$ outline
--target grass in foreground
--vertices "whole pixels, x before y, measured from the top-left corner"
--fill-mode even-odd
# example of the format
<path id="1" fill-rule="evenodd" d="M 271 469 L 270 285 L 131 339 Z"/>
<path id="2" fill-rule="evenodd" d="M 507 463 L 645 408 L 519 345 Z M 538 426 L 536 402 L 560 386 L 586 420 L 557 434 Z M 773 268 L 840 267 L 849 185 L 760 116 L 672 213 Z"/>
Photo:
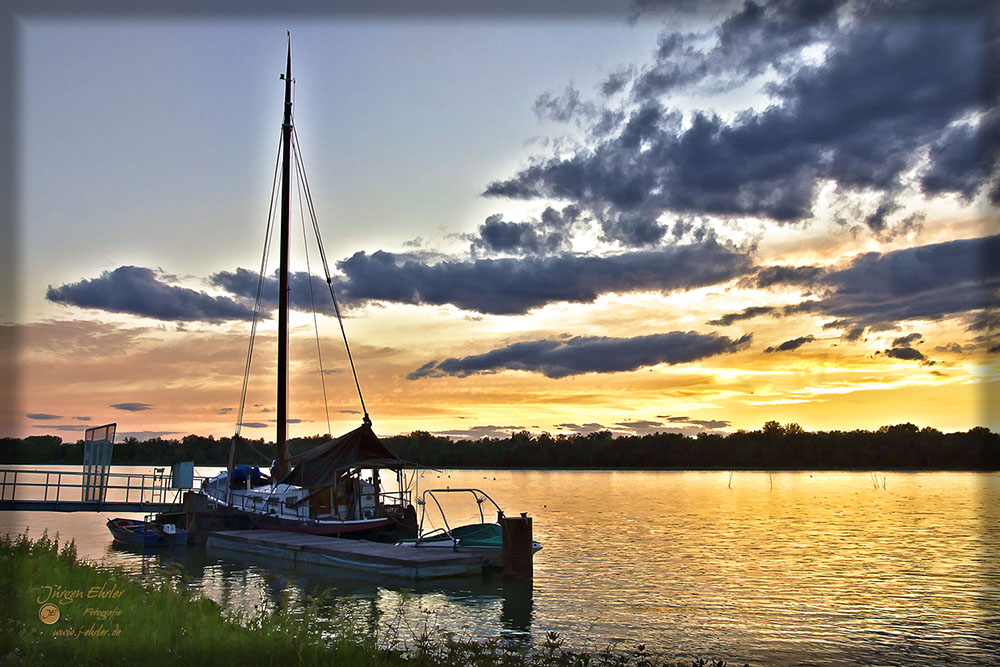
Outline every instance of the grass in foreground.
<path id="1" fill-rule="evenodd" d="M 642 645 L 630 652 L 608 649 L 590 653 L 564 650 L 557 633 L 549 633 L 541 647 L 534 650 L 493 639 L 485 640 L 425 631 L 409 640 L 407 649 L 398 636 L 398 626 L 391 623 L 382 628 L 363 628 L 339 618 L 336 623 L 320 614 L 317 599 L 302 609 L 268 612 L 262 605 L 255 614 L 226 617 L 215 601 L 191 595 L 181 577 L 165 572 L 143 579 L 77 559 L 74 542 L 62 545 L 44 534 L 35 542 L 24 534 L 17 536 L 0 535 L 0 665 L 182 665 L 186 663 L 290 666 L 297 665 L 378 666 L 423 666 L 428 665 L 502 667 L 574 666 L 587 667 L 679 667 L 682 663 L 668 662 L 647 653 Z M 694 660 L 693 667 L 723 667 L 726 662 Z"/>

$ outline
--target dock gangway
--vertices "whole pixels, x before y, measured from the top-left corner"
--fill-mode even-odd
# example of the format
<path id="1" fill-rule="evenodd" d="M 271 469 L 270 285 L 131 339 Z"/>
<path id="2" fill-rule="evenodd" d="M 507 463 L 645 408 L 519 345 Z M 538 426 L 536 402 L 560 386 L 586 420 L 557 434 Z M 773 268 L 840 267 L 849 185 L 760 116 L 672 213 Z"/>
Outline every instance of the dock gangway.
<path id="1" fill-rule="evenodd" d="M 184 488 L 174 488 L 172 477 L 165 469 L 159 468 L 152 473 L 128 473 L 106 472 L 98 493 L 94 493 L 93 481 L 84 470 L 38 470 L 15 468 L 0 469 L 0 511 L 115 512 L 164 512 L 179 504 Z"/>

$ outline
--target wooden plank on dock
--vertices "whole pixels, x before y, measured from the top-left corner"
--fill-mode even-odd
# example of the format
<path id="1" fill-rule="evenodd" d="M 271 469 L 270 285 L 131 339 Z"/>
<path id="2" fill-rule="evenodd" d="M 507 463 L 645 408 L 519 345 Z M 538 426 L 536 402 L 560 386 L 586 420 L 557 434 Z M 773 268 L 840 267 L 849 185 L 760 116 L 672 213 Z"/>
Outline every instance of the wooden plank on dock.
<path id="1" fill-rule="evenodd" d="M 211 532 L 208 537 L 207 546 L 209 550 L 238 554 L 247 554 L 285 561 L 293 565 L 306 565 L 349 573 L 361 573 L 415 580 L 473 575 L 482 572 L 482 557 L 469 554 L 427 549 L 410 548 L 362 540 L 339 538 L 273 530 L 237 530 Z"/>

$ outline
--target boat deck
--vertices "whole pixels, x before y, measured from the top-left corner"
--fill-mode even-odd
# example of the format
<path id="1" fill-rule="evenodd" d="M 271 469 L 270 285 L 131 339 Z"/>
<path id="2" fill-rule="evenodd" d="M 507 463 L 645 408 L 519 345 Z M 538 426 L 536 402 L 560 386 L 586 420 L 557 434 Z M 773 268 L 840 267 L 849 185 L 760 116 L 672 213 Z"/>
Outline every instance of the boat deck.
<path id="1" fill-rule="evenodd" d="M 362 540 L 338 538 L 272 530 L 237 530 L 212 532 L 208 535 L 207 548 L 212 551 L 248 555 L 283 561 L 294 566 L 320 567 L 341 573 L 364 573 L 418 581 L 429 579 L 478 575 L 484 570 L 482 556 L 434 549 L 422 550 Z"/>

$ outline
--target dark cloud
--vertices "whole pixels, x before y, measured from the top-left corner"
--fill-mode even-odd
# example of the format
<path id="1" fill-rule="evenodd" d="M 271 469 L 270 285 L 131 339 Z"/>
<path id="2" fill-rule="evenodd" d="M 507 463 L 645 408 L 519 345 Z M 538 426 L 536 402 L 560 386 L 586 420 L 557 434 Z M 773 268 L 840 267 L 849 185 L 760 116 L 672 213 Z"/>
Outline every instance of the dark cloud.
<path id="1" fill-rule="evenodd" d="M 579 115 L 592 115 L 594 111 L 593 104 L 583 101 L 579 92 L 574 86 L 568 85 L 560 96 L 555 96 L 550 93 L 544 93 L 537 98 L 534 104 L 534 111 L 539 120 L 550 120 L 558 122 L 566 122 Z"/>
<path id="2" fill-rule="evenodd" d="M 970 313 L 1000 305 L 1000 236 L 954 241 L 899 250 L 887 253 L 868 253 L 855 258 L 848 267 L 828 273 L 823 282 L 829 291 L 819 302 L 820 313 L 838 318 L 831 326 L 866 326 L 877 329 L 888 329 L 905 320 L 920 319 L 936 320 L 950 315 Z"/>
<path id="3" fill-rule="evenodd" d="M 664 431 L 664 424 L 656 421 L 642 420 L 635 420 L 633 421 L 619 422 L 614 425 L 616 426 L 637 435 L 645 435 Z"/>
<path id="4" fill-rule="evenodd" d="M 532 254 L 551 254 L 568 250 L 571 245 L 573 235 L 593 222 L 581 214 L 580 208 L 572 204 L 564 207 L 560 210 L 552 207 L 546 207 L 539 219 L 520 222 L 504 221 L 501 213 L 488 216 L 475 235 L 471 236 L 471 251 L 474 258 L 483 252 L 488 255 L 505 254 L 523 255 Z M 445 257 L 427 259 L 448 260 Z"/>
<path id="5" fill-rule="evenodd" d="M 477 237 L 473 238 L 472 251 L 482 250 L 489 253 L 526 254 L 544 253 L 548 254 L 567 249 L 574 224 L 581 218 L 579 208 L 571 205 L 560 211 L 550 207 L 546 208 L 540 220 L 528 222 L 508 222 L 503 220 L 500 214 L 490 215 L 479 228 Z"/>
<path id="6" fill-rule="evenodd" d="M 110 407 L 119 410 L 134 412 L 144 411 L 153 409 L 154 406 L 150 404 L 138 402 L 129 402 L 127 403 L 119 403 L 110 405 Z"/>
<path id="7" fill-rule="evenodd" d="M 647 211 L 635 211 L 602 215 L 601 224 L 603 233 L 602 240 L 609 241 L 617 241 L 628 247 L 643 247 L 657 245 L 667 233 L 668 229 L 657 221 L 657 213 L 651 213 Z"/>
<path id="8" fill-rule="evenodd" d="M 174 436 L 179 435 L 180 432 L 174 431 L 158 431 L 146 430 L 144 431 L 131 431 L 119 432 L 117 435 L 120 439 L 133 438 L 139 441 L 153 440 L 165 437 L 166 436 Z"/>
<path id="9" fill-rule="evenodd" d="M 509 426 L 482 425 L 464 429 L 457 429 L 441 431 L 434 431 L 435 435 L 456 439 L 471 440 L 475 440 L 483 438 L 490 438 L 501 439 L 510 437 L 513 433 L 525 430 L 523 426 Z"/>
<path id="10" fill-rule="evenodd" d="M 244 422 L 239 425 L 247 428 L 266 428 L 269 426 L 267 423 L 259 422 Z"/>
<path id="11" fill-rule="evenodd" d="M 504 222 L 499 215 L 489 217 L 479 230 L 482 244 L 486 249 L 497 252 L 508 252 L 512 251 L 533 253 L 548 249 L 549 239 L 541 239 L 534 226 L 529 223 Z M 556 239 L 554 245 L 557 249 L 561 244 L 561 239 Z"/>
<path id="12" fill-rule="evenodd" d="M 680 419 L 667 419 L 671 423 L 682 423 L 689 424 L 692 428 L 681 428 L 667 427 L 661 422 L 645 420 L 640 420 L 620 422 L 614 425 L 640 435 L 660 432 L 665 433 L 676 433 L 693 434 L 708 429 L 717 429 L 730 426 L 730 422 L 723 420 L 692 420 L 684 418 Z"/>
<path id="13" fill-rule="evenodd" d="M 887 226 L 887 217 L 902 207 L 893 201 L 882 201 L 873 212 L 866 217 L 864 221 L 871 231 L 877 234 L 884 232 Z"/>
<path id="14" fill-rule="evenodd" d="M 848 329 L 845 340 L 858 340 L 866 329 L 885 330 L 894 328 L 901 322 L 920 319 L 938 320 L 947 316 L 961 315 L 969 318 L 968 330 L 998 328 L 1000 320 L 990 313 L 1000 305 L 1000 236 L 952 241 L 903 249 L 885 253 L 867 253 L 854 258 L 846 267 L 835 270 L 818 269 L 813 285 L 820 298 L 786 306 L 751 306 L 739 312 L 726 314 L 708 323 L 723 326 L 758 316 L 784 317 L 809 311 L 832 319 L 823 326 Z M 808 276 L 808 267 L 798 267 L 796 271 Z"/>
<path id="15" fill-rule="evenodd" d="M 975 195 L 981 184 L 990 177 L 990 170 L 997 168 L 997 147 L 1000 142 L 1000 110 L 993 108 L 983 118 L 978 125 L 963 124 L 950 128 L 929 149 L 929 167 L 921 174 L 920 183 L 923 191 L 929 195 L 956 193 L 968 201 Z M 990 197 L 995 204 L 998 200 L 997 195 L 993 192 Z"/>
<path id="16" fill-rule="evenodd" d="M 767 353 L 791 351 L 797 349 L 806 343 L 814 341 L 815 339 L 811 334 L 786 341 L 775 347 L 768 347 L 763 351 Z"/>
<path id="17" fill-rule="evenodd" d="M 109 272 L 102 272 L 101 277 L 55 287 L 49 286 L 45 297 L 50 301 L 85 308 L 99 309 L 110 312 L 125 313 L 169 321 L 197 321 L 216 322 L 228 320 L 246 320 L 252 318 L 252 309 L 245 304 L 227 297 L 213 296 L 187 288 L 171 285 L 161 281 L 152 269 L 133 266 L 123 266 Z"/>
<path id="18" fill-rule="evenodd" d="M 904 360 L 912 360 L 923 361 L 927 358 L 919 351 L 910 347 L 893 347 L 893 348 L 882 351 L 882 354 L 889 357 Z"/>
<path id="19" fill-rule="evenodd" d="M 654 251 L 638 251 L 603 257 L 564 254 L 550 257 L 507 258 L 441 262 L 431 265 L 414 261 L 398 262 L 392 253 L 379 251 L 371 255 L 361 252 L 338 264 L 345 276 L 340 292 L 347 298 L 357 301 L 378 300 L 412 304 L 451 304 L 462 309 L 491 314 L 523 314 L 534 308 L 557 302 L 591 303 L 603 293 L 648 290 L 667 292 L 720 283 L 751 271 L 752 263 L 747 255 L 709 239 L 699 244 L 674 246 Z"/>
<path id="20" fill-rule="evenodd" d="M 814 285 L 821 278 L 825 271 L 822 267 L 812 266 L 768 266 L 760 269 L 754 277 L 745 279 L 746 284 L 759 288 L 767 288 L 777 285 L 788 285 L 808 287 Z"/>
<path id="21" fill-rule="evenodd" d="M 859 327 L 855 327 L 848 330 L 842 336 L 845 341 L 853 342 L 859 340 L 860 340 L 866 329 L 863 325 Z"/>
<path id="22" fill-rule="evenodd" d="M 312 312 L 314 302 L 316 312 L 334 316 L 335 312 L 329 293 L 329 287 L 323 278 L 303 272 L 290 272 L 288 277 L 289 285 L 289 307 L 294 310 Z M 259 281 L 259 273 L 238 267 L 234 272 L 223 271 L 212 275 L 209 282 L 242 299 L 255 300 Z M 278 306 L 279 280 L 276 271 L 270 276 L 266 277 L 262 290 L 262 306 L 267 310 L 275 310 Z"/>
<path id="23" fill-rule="evenodd" d="M 966 349 L 960 344 L 952 342 L 944 346 L 936 346 L 935 351 L 956 354 L 962 354 L 966 352 Z"/>
<path id="24" fill-rule="evenodd" d="M 688 423 L 689 423 L 711 429 L 715 429 L 729 427 L 732 423 L 727 420 L 689 420 Z"/>
<path id="25" fill-rule="evenodd" d="M 710 429 L 726 428 L 732 424 L 727 420 L 706 420 L 692 419 L 686 416 L 680 416 L 658 415 L 657 418 L 664 419 L 668 422 L 673 423 L 684 423 L 699 426 Z"/>
<path id="26" fill-rule="evenodd" d="M 643 245 L 656 238 L 659 218 L 666 212 L 766 218 L 782 223 L 810 220 L 820 185 L 833 182 L 839 194 L 879 194 L 878 203 L 860 217 L 878 236 L 889 235 L 892 225 L 912 226 L 916 218 L 901 216 L 898 198 L 908 172 L 921 171 L 920 185 L 928 195 L 955 193 L 967 198 L 984 188 L 1000 203 L 997 158 L 1000 145 L 1000 114 L 992 114 L 994 50 L 987 42 L 982 20 L 986 10 L 972 8 L 954 15 L 883 15 L 865 5 L 831 1 L 812 3 L 784 2 L 744 3 L 719 25 L 706 49 L 705 35 L 670 32 L 661 35 L 653 64 L 640 69 L 631 86 L 631 107 L 614 130 L 594 125 L 590 143 L 569 156 L 541 158 L 511 177 L 488 184 L 484 195 L 522 199 L 553 198 L 571 201 L 594 214 L 610 237 L 629 245 Z M 714 93 L 739 85 L 773 68 L 779 78 L 765 87 L 775 103 L 761 111 L 748 110 L 727 121 L 712 113 L 695 112 L 686 124 L 667 104 L 669 94 L 695 86 Z M 801 58 L 803 48 L 814 45 L 825 47 L 824 57 L 818 64 Z M 611 94 L 624 88 L 624 75 L 620 72 L 606 82 Z M 565 97 L 559 111 L 583 106 L 577 95 Z M 593 118 L 616 117 L 595 111 Z"/>
<path id="27" fill-rule="evenodd" d="M 908 347 L 915 343 L 917 343 L 921 341 L 923 337 L 921 333 L 914 333 L 904 336 L 895 338 L 892 342 L 892 347 Z"/>
<path id="28" fill-rule="evenodd" d="M 760 316 L 766 315 L 774 317 L 788 316 L 806 312 L 813 312 L 821 309 L 821 302 L 809 300 L 781 307 L 769 306 L 751 306 L 737 313 L 729 313 L 708 322 L 709 325 L 728 326 L 735 322 Z"/>
<path id="29" fill-rule="evenodd" d="M 1000 312 L 987 311 L 974 316 L 966 328 L 967 331 L 991 331 L 1000 329 Z"/>
<path id="30" fill-rule="evenodd" d="M 612 96 L 624 90 L 635 73 L 632 67 L 623 67 L 607 76 L 600 84 L 599 89 L 603 96 L 608 97 Z"/>
<path id="31" fill-rule="evenodd" d="M 44 413 L 27 413 L 26 415 L 28 419 L 37 420 L 48 420 L 61 419 L 63 416 Z"/>
<path id="32" fill-rule="evenodd" d="M 763 315 L 774 315 L 780 312 L 779 308 L 771 306 L 751 306 L 737 313 L 728 313 L 717 319 L 709 321 L 708 324 L 720 326 L 729 326 L 735 322 L 756 317 Z"/>
<path id="33" fill-rule="evenodd" d="M 409 374 L 408 378 L 412 380 L 432 375 L 433 374 L 438 363 L 436 360 L 431 360 L 422 365 L 417 369 Z"/>
<path id="34" fill-rule="evenodd" d="M 568 430 L 583 435 L 610 430 L 607 426 L 597 423 L 586 423 L 581 425 L 574 423 L 565 423 L 561 424 L 557 424 L 555 428 L 562 430 Z"/>
<path id="35" fill-rule="evenodd" d="M 646 429 L 656 427 L 662 427 L 664 424 L 658 421 L 640 420 L 631 420 L 633 421 L 619 422 L 615 425 L 637 429 Z"/>
<path id="36" fill-rule="evenodd" d="M 615 338 L 584 336 L 560 340 L 546 339 L 515 343 L 483 354 L 448 359 L 423 366 L 407 376 L 409 380 L 450 375 L 463 377 L 480 373 L 494 373 L 503 370 L 521 370 L 541 373 L 550 378 L 557 378 L 586 373 L 608 373 L 629 371 L 662 363 L 673 364 L 685 363 L 721 354 L 735 352 L 749 346 L 752 336 L 748 334 L 736 340 L 714 334 L 675 331 L 632 338 Z"/>
<path id="37" fill-rule="evenodd" d="M 785 61 L 796 56 L 802 48 L 830 35 L 837 26 L 836 12 L 844 0 L 815 2 L 745 2 L 714 30 L 714 42 L 708 50 L 700 46 L 706 37 L 699 33 L 664 32 L 659 38 L 654 63 L 643 70 L 633 86 L 633 96 L 643 99 L 698 85 L 718 91 L 740 84 L 748 79 L 764 73 L 769 66 L 784 70 L 793 64 Z M 713 4 L 718 8 L 724 4 L 720 2 L 696 3 L 701 10 Z M 670 3 L 675 10 L 693 10 Z M 662 7 L 664 3 L 641 3 Z"/>
<path id="38" fill-rule="evenodd" d="M 234 409 L 231 407 L 224 407 L 219 409 L 216 413 L 216 414 L 223 415 L 231 413 Z"/>

